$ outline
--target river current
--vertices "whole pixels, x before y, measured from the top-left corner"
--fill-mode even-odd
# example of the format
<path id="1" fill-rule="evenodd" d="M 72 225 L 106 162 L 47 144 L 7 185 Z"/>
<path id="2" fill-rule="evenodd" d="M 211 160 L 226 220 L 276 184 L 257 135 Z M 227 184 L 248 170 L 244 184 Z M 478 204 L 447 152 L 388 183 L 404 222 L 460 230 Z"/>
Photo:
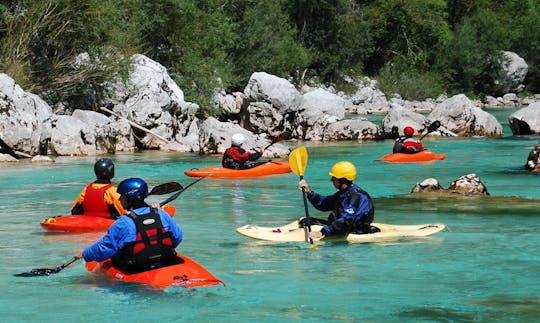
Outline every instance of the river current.
<path id="1" fill-rule="evenodd" d="M 193 289 L 171 288 L 162 291 L 135 284 L 114 283 L 88 273 L 81 261 L 49 277 L 17 277 L 13 275 L 34 268 L 55 267 L 70 260 L 74 253 L 97 240 L 101 233 L 69 234 L 48 234 L 38 225 L 42 218 L 68 213 L 73 200 L 84 186 L 94 178 L 92 167 L 97 157 L 57 157 L 54 163 L 8 163 L 0 165 L 0 304 L 0 319 L 5 322 L 56 322 L 60 321 L 95 322 L 298 322 L 537 322 L 540 316 L 539 254 L 540 202 L 539 175 L 523 170 L 528 154 L 540 140 L 539 136 L 511 136 L 507 118 L 515 109 L 490 110 L 504 126 L 505 137 L 499 138 L 424 138 L 424 145 L 436 153 L 447 153 L 446 160 L 424 163 L 391 164 L 374 161 L 391 151 L 392 141 L 332 143 L 285 142 L 292 147 L 307 145 L 309 156 L 305 177 L 315 190 L 324 194 L 335 192 L 327 174 L 334 162 L 347 159 L 357 165 L 358 171 L 356 182 L 374 197 L 377 222 L 400 224 L 445 223 L 448 229 L 433 236 L 418 239 L 366 244 L 327 243 L 314 250 L 306 243 L 275 243 L 252 240 L 236 233 L 235 228 L 247 224 L 281 226 L 304 214 L 302 194 L 297 188 L 298 176 L 290 174 L 251 180 L 203 180 L 188 189 L 173 203 L 178 208 L 174 218 L 184 231 L 185 237 L 178 250 L 203 265 L 227 285 Z M 151 152 L 110 155 L 116 165 L 115 183 L 126 177 L 143 177 L 152 186 L 176 180 L 185 186 L 195 180 L 184 176 L 183 170 L 220 164 L 220 156 Z M 429 198 L 408 195 L 414 184 L 434 176 L 446 189 L 458 176 L 475 172 L 489 190 L 490 197 Z M 310 216 L 327 216 L 310 207 Z"/>

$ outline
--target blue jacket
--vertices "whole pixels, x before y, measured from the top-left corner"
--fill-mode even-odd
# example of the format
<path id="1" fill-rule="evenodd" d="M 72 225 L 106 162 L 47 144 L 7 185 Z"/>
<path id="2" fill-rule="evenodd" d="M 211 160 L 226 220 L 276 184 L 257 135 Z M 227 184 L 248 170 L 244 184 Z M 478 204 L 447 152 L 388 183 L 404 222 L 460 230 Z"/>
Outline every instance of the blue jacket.
<path id="1" fill-rule="evenodd" d="M 374 215 L 374 209 L 373 202 L 368 193 L 363 190 L 357 185 L 353 183 L 347 189 L 337 191 L 334 195 L 322 196 L 314 191 L 307 197 L 315 208 L 321 211 L 333 211 L 336 219 L 330 222 L 330 225 L 323 225 L 322 233 L 326 236 L 344 234 L 354 230 L 354 226 L 360 224 L 369 224 L 373 221 Z"/>
<path id="2" fill-rule="evenodd" d="M 134 221 L 126 215 L 123 215 L 114 222 L 109 229 L 106 235 L 102 237 L 99 241 L 88 247 L 83 252 L 83 257 L 85 261 L 102 261 L 112 257 L 127 243 L 132 242 L 136 240 L 136 227 Z M 176 223 L 171 216 L 167 214 L 163 209 L 157 209 L 161 220 L 165 230 L 171 233 L 173 243 L 175 247 L 179 245 L 183 239 L 183 233 L 181 229 Z M 130 211 L 138 215 L 146 214 L 150 212 L 150 207 L 144 207 Z"/>

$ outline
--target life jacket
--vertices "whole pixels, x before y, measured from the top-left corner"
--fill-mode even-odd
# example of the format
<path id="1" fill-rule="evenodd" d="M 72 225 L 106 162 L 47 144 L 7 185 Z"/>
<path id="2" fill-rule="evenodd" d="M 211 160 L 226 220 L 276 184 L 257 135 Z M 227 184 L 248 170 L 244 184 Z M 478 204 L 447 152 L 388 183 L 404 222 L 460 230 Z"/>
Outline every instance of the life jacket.
<path id="1" fill-rule="evenodd" d="M 394 144 L 393 151 L 393 153 L 405 153 L 406 151 L 405 147 L 404 146 L 404 141 L 409 138 L 405 136 L 404 136 L 397 138 Z"/>
<path id="2" fill-rule="evenodd" d="M 235 169 L 241 169 L 245 168 L 245 162 L 249 159 L 243 155 L 246 153 L 245 150 L 235 146 L 232 146 L 225 150 L 222 160 L 222 167 L 226 168 Z M 245 158 L 245 161 L 240 160 Z"/>
<path id="3" fill-rule="evenodd" d="M 84 198 L 82 205 L 85 214 L 107 218 L 110 218 L 111 214 L 110 215 L 109 207 L 105 201 L 104 197 L 105 193 L 112 185 L 110 184 L 104 185 L 103 187 L 97 188 L 94 187 L 93 182 L 86 187 Z"/>
<path id="4" fill-rule="evenodd" d="M 370 212 L 362 217 L 361 219 L 353 221 L 355 222 L 349 225 L 356 227 L 364 225 L 368 225 L 374 220 L 374 216 L 375 210 L 372 200 L 369 194 L 365 191 L 359 188 L 352 188 L 347 192 L 348 204 L 356 207 L 357 208 L 359 207 L 361 200 L 361 194 L 365 194 L 370 202 L 371 204 Z M 330 223 L 336 220 L 343 211 L 343 208 L 340 202 L 338 201 L 328 217 L 328 220 Z"/>
<path id="5" fill-rule="evenodd" d="M 116 255 L 112 257 L 113 263 L 119 269 L 130 272 L 139 272 L 170 265 L 176 260 L 176 253 L 170 232 L 166 232 L 161 221 L 159 214 L 155 208 L 151 208 L 149 213 L 140 215 L 135 215 L 132 211 L 127 215 L 134 221 L 136 228 L 136 237 L 135 241 L 125 244 Z"/>

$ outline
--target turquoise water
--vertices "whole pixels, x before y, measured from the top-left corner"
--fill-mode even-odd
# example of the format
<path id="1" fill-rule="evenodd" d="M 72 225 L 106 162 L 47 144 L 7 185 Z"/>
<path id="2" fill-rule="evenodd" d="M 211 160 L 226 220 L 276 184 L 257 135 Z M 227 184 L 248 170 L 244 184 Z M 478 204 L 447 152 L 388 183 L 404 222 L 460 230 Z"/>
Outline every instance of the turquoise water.
<path id="1" fill-rule="evenodd" d="M 448 153 L 447 160 L 421 164 L 390 164 L 373 161 L 391 150 L 392 141 L 358 143 L 308 144 L 309 160 L 305 176 L 312 187 L 323 193 L 334 192 L 327 174 L 332 164 L 343 159 L 352 161 L 359 169 L 357 182 L 375 198 L 376 221 L 395 224 L 446 223 L 448 229 L 432 237 L 388 243 L 357 244 L 327 243 L 315 250 L 303 243 L 278 244 L 251 240 L 236 233 L 235 228 L 244 224 L 282 225 L 304 214 L 302 197 L 297 188 L 298 177 L 293 174 L 255 180 L 204 180 L 191 187 L 172 203 L 179 209 L 174 219 L 184 228 L 185 239 L 178 249 L 206 267 L 227 285 L 188 290 L 176 287 L 159 292 L 140 285 L 114 283 L 87 273 L 81 261 L 50 277 L 16 277 L 12 275 L 34 268 L 55 267 L 69 260 L 75 252 L 99 238 L 100 234 L 46 234 L 38 224 L 42 218 L 66 213 L 79 191 L 93 176 L 94 157 L 61 157 L 51 164 L 18 163 L 0 165 L 0 254 L 1 320 L 5 322 L 101 321 L 112 322 L 232 322 L 405 322 L 532 322 L 540 317 L 539 253 L 540 203 L 539 176 L 522 170 L 528 155 L 540 137 L 512 137 L 505 117 L 515 110 L 498 110 L 493 112 L 504 125 L 506 136 L 502 138 L 425 138 L 425 145 L 436 153 Z M 220 158 L 190 154 L 147 152 L 112 156 L 116 163 L 116 180 L 133 176 L 144 177 L 152 186 L 169 181 L 179 181 L 185 186 L 194 180 L 183 175 L 183 170 L 218 164 Z M 417 182 L 429 177 L 436 177 L 444 188 L 459 176 L 475 172 L 485 184 L 492 196 L 481 198 L 414 198 L 406 195 Z M 310 208 L 311 216 L 326 216 Z M 301 143 L 288 142 L 293 148 Z"/>

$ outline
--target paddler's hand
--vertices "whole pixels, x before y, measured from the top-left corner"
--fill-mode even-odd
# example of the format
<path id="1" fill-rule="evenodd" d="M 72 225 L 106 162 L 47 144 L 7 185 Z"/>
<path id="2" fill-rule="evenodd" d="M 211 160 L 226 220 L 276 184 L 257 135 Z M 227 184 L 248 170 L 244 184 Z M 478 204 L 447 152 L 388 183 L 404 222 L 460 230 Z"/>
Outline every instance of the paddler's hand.
<path id="1" fill-rule="evenodd" d="M 309 232 L 309 238 L 314 239 L 319 239 L 324 237 L 324 236 L 321 231 L 311 231 L 313 232 Z"/>
<path id="2" fill-rule="evenodd" d="M 152 203 L 150 205 L 151 208 L 155 208 L 156 209 L 160 207 L 160 203 L 156 202 Z"/>
<path id="3" fill-rule="evenodd" d="M 82 253 L 83 255 L 83 250 L 79 250 L 75 253 L 74 257 L 79 258 L 79 259 L 83 258 Z"/>
<path id="4" fill-rule="evenodd" d="M 306 194 L 311 195 L 312 192 L 307 183 L 307 182 L 303 179 L 299 181 L 299 190 L 304 190 L 304 191 Z"/>

